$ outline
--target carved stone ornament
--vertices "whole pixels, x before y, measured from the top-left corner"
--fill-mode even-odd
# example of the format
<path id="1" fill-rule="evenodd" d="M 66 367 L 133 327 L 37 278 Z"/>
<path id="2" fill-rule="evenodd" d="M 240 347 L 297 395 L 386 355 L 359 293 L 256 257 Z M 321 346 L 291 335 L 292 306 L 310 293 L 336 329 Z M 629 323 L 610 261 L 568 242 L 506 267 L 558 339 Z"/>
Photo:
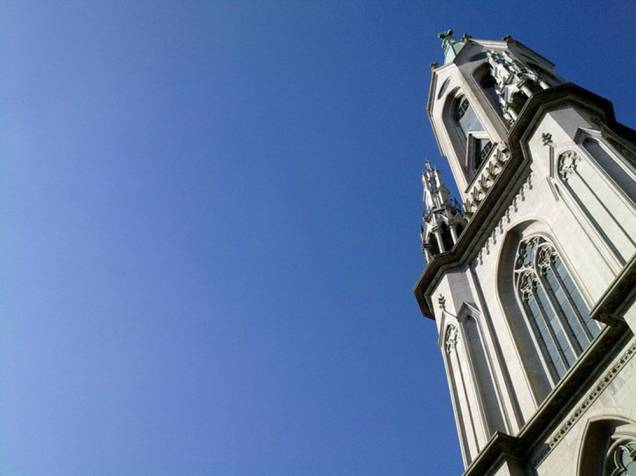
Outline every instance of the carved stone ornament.
<path id="1" fill-rule="evenodd" d="M 610 448 L 608 452 L 606 466 L 607 464 L 606 474 L 613 476 L 628 476 L 636 473 L 636 442 L 632 439 L 624 439 L 615 442 Z"/>
<path id="2" fill-rule="evenodd" d="M 445 350 L 448 355 L 455 350 L 457 339 L 458 337 L 457 332 L 457 328 L 453 325 L 449 325 L 446 332 L 445 345 Z"/>
<path id="3" fill-rule="evenodd" d="M 537 88 L 548 89 L 549 85 L 539 72 L 522 63 L 510 55 L 508 51 L 502 50 L 488 50 L 486 53 L 496 85 L 495 90 L 498 96 L 502 111 L 502 115 L 505 121 L 510 125 L 516 121 L 518 113 L 517 107 L 512 104 L 515 102 L 515 96 L 519 93 L 523 93 L 528 99 Z"/>
<path id="4" fill-rule="evenodd" d="M 599 379 L 597 384 L 592 388 L 577 406 L 570 414 L 570 416 L 560 427 L 547 442 L 545 449 L 539 453 L 537 457 L 533 459 L 532 464 L 535 468 L 543 461 L 575 425 L 586 412 L 589 407 L 596 401 L 603 392 L 612 382 L 620 372 L 636 354 L 636 342 L 630 345 L 621 355 L 615 363 L 608 369 L 604 373 Z M 612 448 L 607 456 L 613 456 Z M 618 472 L 617 474 L 626 474 Z"/>
<path id="5" fill-rule="evenodd" d="M 537 256 L 537 267 L 542 270 L 552 267 L 557 256 L 556 251 L 553 247 L 549 246 L 542 246 L 539 250 Z"/>
<path id="6" fill-rule="evenodd" d="M 438 304 L 440 308 L 440 309 L 445 310 L 446 304 L 446 299 L 444 295 L 440 293 L 438 297 Z"/>
<path id="7" fill-rule="evenodd" d="M 487 157 L 487 162 L 482 167 L 480 171 L 479 176 L 474 179 L 473 183 L 469 188 L 467 192 L 468 197 L 464 204 L 465 211 L 471 214 L 475 213 L 494 185 L 497 181 L 506 163 L 511 159 L 510 151 L 505 144 L 501 143 L 493 146 L 496 150 Z"/>
<path id="8" fill-rule="evenodd" d="M 553 144 L 552 135 L 553 134 L 547 133 L 543 133 L 541 137 L 542 138 L 542 142 L 544 146 L 548 146 Z"/>
<path id="9" fill-rule="evenodd" d="M 567 181 L 570 175 L 576 171 L 577 164 L 580 159 L 579 155 L 574 151 L 566 151 L 559 155 L 558 159 L 557 166 L 558 173 L 562 180 Z"/>
<path id="10" fill-rule="evenodd" d="M 534 294 L 538 284 L 538 279 L 536 275 L 531 271 L 525 271 L 519 278 L 519 290 L 521 294 L 524 301 Z"/>

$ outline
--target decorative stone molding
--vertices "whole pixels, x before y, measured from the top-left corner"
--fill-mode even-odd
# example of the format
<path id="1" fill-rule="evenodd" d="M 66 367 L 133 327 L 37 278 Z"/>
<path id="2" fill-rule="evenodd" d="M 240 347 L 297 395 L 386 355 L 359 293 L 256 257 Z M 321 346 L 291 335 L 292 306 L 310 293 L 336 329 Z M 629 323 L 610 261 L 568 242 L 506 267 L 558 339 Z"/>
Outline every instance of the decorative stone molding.
<path id="1" fill-rule="evenodd" d="M 520 187 L 509 205 L 501 216 L 499 220 L 495 225 L 479 251 L 477 256 L 473 263 L 474 266 L 483 264 L 484 255 L 489 255 L 492 247 L 497 244 L 498 240 L 505 230 L 505 226 L 511 223 L 518 211 L 519 203 L 525 201 L 528 192 L 534 188 L 532 183 L 533 177 L 532 173 L 529 173 L 527 177 Z"/>
<path id="2" fill-rule="evenodd" d="M 490 154 L 485 163 L 481 168 L 478 175 L 467 190 L 468 199 L 464 203 L 465 213 L 474 214 L 487 196 L 493 186 L 497 181 L 505 165 L 510 160 L 510 151 L 504 144 L 497 144 L 492 148 L 496 151 Z"/>
<path id="3" fill-rule="evenodd" d="M 557 169 L 558 173 L 562 180 L 567 182 L 568 179 L 571 174 L 576 171 L 577 163 L 580 159 L 579 155 L 574 151 L 570 150 L 560 154 L 558 158 L 557 165 Z"/>
<path id="4" fill-rule="evenodd" d="M 512 57 L 507 51 L 503 51 L 487 50 L 488 61 L 491 67 L 493 77 L 496 83 L 495 91 L 498 95 L 503 117 L 510 126 L 516 121 L 519 111 L 519 105 L 515 104 L 517 96 L 521 94 L 528 98 L 538 89 L 545 89 L 549 88 L 549 84 L 540 76 L 538 72 L 528 67 Z"/>
<path id="5" fill-rule="evenodd" d="M 557 255 L 556 251 L 553 247 L 549 246 L 544 246 L 539 249 L 537 255 L 537 267 L 542 270 L 544 270 L 552 267 L 556 259 Z"/>
<path id="6" fill-rule="evenodd" d="M 613 443 L 608 451 L 606 459 L 606 472 L 614 476 L 629 475 L 636 465 L 636 440 L 632 437 L 629 438 L 619 439 Z"/>
<path id="7" fill-rule="evenodd" d="M 538 285 L 538 279 L 535 273 L 529 271 L 525 271 L 519 278 L 519 290 L 522 295 L 524 300 L 527 300 L 530 295 L 534 294 L 536 289 Z"/>
<path id="8" fill-rule="evenodd" d="M 544 451 L 531 463 L 536 467 L 541 463 L 565 436 L 573 426 L 577 423 L 587 410 L 598 398 L 601 394 L 610 384 L 636 353 L 636 342 L 632 342 L 632 344 L 625 350 L 611 367 L 607 369 L 603 375 L 599 378 L 598 382 L 594 387 L 581 401 L 566 420 L 547 442 Z"/>
<path id="9" fill-rule="evenodd" d="M 545 146 L 549 146 L 553 144 L 552 134 L 548 133 L 543 133 L 541 137 L 542 139 L 542 144 Z"/>
<path id="10" fill-rule="evenodd" d="M 446 299 L 444 295 L 440 293 L 438 297 L 438 303 L 439 307 L 441 310 L 445 310 L 446 306 Z"/>
<path id="11" fill-rule="evenodd" d="M 449 354 L 454 351 L 457 343 L 458 335 L 457 328 L 452 324 L 447 327 L 445 342 L 445 350 L 447 354 Z"/>

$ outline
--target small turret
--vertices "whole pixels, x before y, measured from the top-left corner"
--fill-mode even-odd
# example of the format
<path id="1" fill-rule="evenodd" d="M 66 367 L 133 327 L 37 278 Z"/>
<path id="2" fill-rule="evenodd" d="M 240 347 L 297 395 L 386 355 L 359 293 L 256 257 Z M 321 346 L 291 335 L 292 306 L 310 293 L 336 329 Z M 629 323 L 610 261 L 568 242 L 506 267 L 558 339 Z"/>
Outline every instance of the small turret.
<path id="1" fill-rule="evenodd" d="M 422 223 L 420 232 L 422 243 L 422 249 L 428 261 L 438 254 L 450 251 L 457 241 L 466 223 L 466 218 L 455 200 L 451 198 L 448 190 L 442 181 L 439 170 L 431 166 L 430 162 L 426 161 L 424 170 L 422 174 L 423 196 L 423 201 L 425 205 L 425 211 L 422 217 Z"/>

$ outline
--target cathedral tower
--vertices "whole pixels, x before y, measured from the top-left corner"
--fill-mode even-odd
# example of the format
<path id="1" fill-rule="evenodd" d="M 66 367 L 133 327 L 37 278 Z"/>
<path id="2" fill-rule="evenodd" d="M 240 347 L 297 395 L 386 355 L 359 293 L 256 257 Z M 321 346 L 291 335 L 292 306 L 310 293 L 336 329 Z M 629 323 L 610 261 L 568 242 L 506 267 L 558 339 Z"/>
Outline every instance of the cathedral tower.
<path id="1" fill-rule="evenodd" d="M 445 64 L 433 64 L 427 109 L 441 154 L 447 159 L 463 203 L 453 202 L 437 170 L 427 164 L 422 176 L 425 210 L 422 220 L 422 248 L 428 262 L 413 291 L 423 314 L 435 322 L 448 381 L 466 475 L 636 475 L 636 358 L 636 222 L 636 131 L 616 122 L 610 102 L 559 77 L 550 61 L 509 36 L 497 41 L 453 37 L 451 30 L 440 34 Z"/>

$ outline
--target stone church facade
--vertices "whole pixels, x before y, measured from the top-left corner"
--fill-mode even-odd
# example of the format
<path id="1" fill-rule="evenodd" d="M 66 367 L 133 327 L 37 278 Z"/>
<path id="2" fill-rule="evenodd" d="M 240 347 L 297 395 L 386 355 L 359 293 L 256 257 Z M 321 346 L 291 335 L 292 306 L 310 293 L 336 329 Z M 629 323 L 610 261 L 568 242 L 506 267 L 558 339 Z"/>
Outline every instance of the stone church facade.
<path id="1" fill-rule="evenodd" d="M 636 132 L 616 121 L 611 102 L 559 77 L 550 61 L 509 36 L 500 41 L 454 38 L 450 30 L 440 35 L 445 55 L 444 65 L 433 64 L 427 109 L 441 154 L 447 159 L 463 203 L 451 199 L 438 171 L 428 163 L 422 176 L 425 206 L 422 230 L 422 248 L 428 262 L 413 291 L 423 314 L 435 321 L 448 382 L 466 475 L 616 476 L 636 474 L 636 156 Z"/>

